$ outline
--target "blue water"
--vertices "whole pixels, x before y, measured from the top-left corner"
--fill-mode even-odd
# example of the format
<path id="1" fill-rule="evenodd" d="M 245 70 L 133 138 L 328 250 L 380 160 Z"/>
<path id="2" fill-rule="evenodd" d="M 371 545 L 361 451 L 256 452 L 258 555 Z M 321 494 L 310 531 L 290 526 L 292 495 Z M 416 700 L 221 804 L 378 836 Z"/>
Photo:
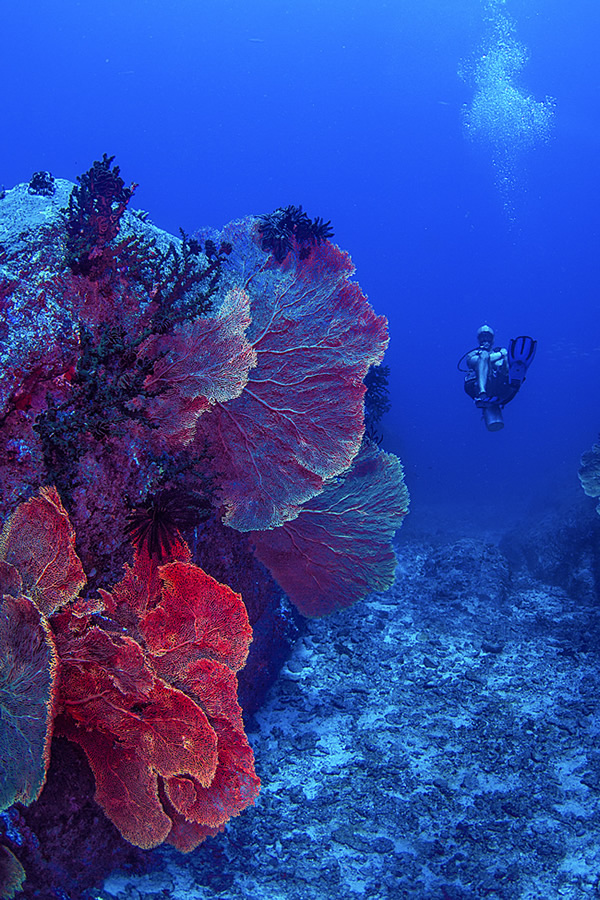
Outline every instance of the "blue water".
<path id="1" fill-rule="evenodd" d="M 106 0 L 102 3 L 50 1 L 2 8 L 0 183 L 9 188 L 42 169 L 73 180 L 105 152 L 115 154 L 125 180 L 140 183 L 132 206 L 147 209 L 154 224 L 176 233 L 293 203 L 333 223 L 336 241 L 353 255 L 359 281 L 377 311 L 389 317 L 392 409 L 385 422 L 385 447 L 402 455 L 415 515 L 432 526 L 446 514 L 460 523 L 500 524 L 519 511 L 532 516 L 577 488 L 578 456 L 591 445 L 599 429 L 600 317 L 598 312 L 600 191 L 597 154 L 600 148 L 600 4 L 595 0 L 507 0 L 506 4 L 476 0 L 189 0 Z M 491 145 L 466 139 L 461 110 L 472 102 L 475 88 L 457 74 L 467 61 L 479 58 L 486 40 L 485 10 L 508 16 L 530 59 L 517 81 L 524 97 L 555 99 L 550 139 L 524 151 L 512 167 L 510 190 L 500 188 Z M 476 328 L 485 320 L 493 325 L 500 343 L 526 332 L 539 339 L 538 354 L 522 392 L 505 411 L 505 431 L 489 434 L 463 391 L 455 361 L 474 344 Z"/>

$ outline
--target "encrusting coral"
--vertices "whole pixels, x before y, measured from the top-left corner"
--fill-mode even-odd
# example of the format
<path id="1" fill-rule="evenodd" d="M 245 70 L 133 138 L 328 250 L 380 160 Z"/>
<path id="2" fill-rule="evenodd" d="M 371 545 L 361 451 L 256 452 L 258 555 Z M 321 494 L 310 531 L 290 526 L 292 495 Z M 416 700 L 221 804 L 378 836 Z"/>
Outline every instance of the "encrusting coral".
<path id="1" fill-rule="evenodd" d="M 331 226 L 292 207 L 176 239 L 128 209 L 136 185 L 126 187 L 112 158 L 105 155 L 73 185 L 56 178 L 53 194 L 30 193 L 24 184 L 0 200 L 4 253 L 0 261 L 0 309 L 4 320 L 0 357 L 0 514 L 8 519 L 0 543 L 0 578 L 3 594 L 0 746 L 7 761 L 2 805 L 33 803 L 45 781 L 53 732 L 82 747 L 95 778 L 97 800 L 128 841 L 147 848 L 168 840 L 183 851 L 191 849 L 253 801 L 259 788 L 237 698 L 238 683 L 250 706 L 258 704 L 250 676 L 264 688 L 291 626 L 275 581 L 305 615 L 322 615 L 390 584 L 394 574 L 393 534 L 408 509 L 400 462 L 365 436 L 365 377 L 382 363 L 388 339 L 386 319 L 376 315 L 353 278 L 353 262 L 331 242 Z M 31 681 L 34 728 L 17 734 L 18 672 Z M 18 766 L 24 740 L 30 752 L 30 771 Z M 253 626 L 258 636 L 243 680 Z M 17 845 L 6 840 L 7 849 L 18 857 Z"/>

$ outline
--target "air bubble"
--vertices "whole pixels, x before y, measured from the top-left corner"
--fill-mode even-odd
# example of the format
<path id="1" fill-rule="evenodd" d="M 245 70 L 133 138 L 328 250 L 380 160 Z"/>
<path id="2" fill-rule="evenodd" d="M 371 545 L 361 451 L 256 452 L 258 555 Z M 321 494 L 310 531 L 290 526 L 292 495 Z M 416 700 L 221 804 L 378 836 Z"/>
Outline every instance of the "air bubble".
<path id="1" fill-rule="evenodd" d="M 547 97 L 543 100 L 536 100 L 524 87 L 520 80 L 520 75 L 528 60 L 527 48 L 516 39 L 514 22 L 504 13 L 504 0 L 487 0 L 483 6 L 488 33 L 480 51 L 468 65 L 462 64 L 460 74 L 473 85 L 474 95 L 470 105 L 463 109 L 464 130 L 467 137 L 490 150 L 496 183 L 502 196 L 506 211 L 512 216 L 514 212 L 514 192 L 522 184 L 521 175 L 524 155 L 547 141 L 551 134 L 554 112 L 554 99 Z"/>

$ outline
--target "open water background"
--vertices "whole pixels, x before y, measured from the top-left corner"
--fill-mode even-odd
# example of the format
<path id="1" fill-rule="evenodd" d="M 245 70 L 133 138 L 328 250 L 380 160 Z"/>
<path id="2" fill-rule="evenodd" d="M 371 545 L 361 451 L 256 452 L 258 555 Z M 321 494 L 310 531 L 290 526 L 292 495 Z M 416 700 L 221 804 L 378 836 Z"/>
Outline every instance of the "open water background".
<path id="1" fill-rule="evenodd" d="M 402 456 L 412 497 L 413 523 L 484 527 L 539 512 L 557 499 L 576 492 L 579 455 L 593 443 L 599 427 L 600 319 L 598 308 L 600 186 L 597 163 L 600 140 L 600 5 L 594 0 L 313 0 L 139 0 L 39 2 L 4 4 L 0 14 L 3 139 L 0 143 L 0 183 L 9 188 L 42 169 L 73 180 L 104 152 L 115 154 L 125 180 L 140 183 L 133 205 L 147 209 L 154 223 L 175 233 L 292 203 L 333 222 L 336 241 L 353 255 L 359 280 L 376 310 L 389 316 L 392 410 L 385 422 L 385 446 Z M 475 331 L 484 319 L 494 326 L 500 343 L 526 332 L 539 339 L 538 355 L 523 391 L 506 411 L 504 432 L 489 435 L 463 392 L 455 361 L 474 344 Z M 493 28 L 502 20 L 513 28 L 511 41 L 526 50 L 529 60 L 520 73 L 510 73 L 506 57 L 490 77 L 478 142 L 466 137 L 462 110 L 472 104 L 478 85 L 457 73 L 473 71 L 497 40 Z M 535 111 L 547 95 L 555 99 L 549 141 L 533 140 L 507 164 L 493 148 L 503 128 L 506 145 L 527 143 L 515 122 L 514 100 Z"/>

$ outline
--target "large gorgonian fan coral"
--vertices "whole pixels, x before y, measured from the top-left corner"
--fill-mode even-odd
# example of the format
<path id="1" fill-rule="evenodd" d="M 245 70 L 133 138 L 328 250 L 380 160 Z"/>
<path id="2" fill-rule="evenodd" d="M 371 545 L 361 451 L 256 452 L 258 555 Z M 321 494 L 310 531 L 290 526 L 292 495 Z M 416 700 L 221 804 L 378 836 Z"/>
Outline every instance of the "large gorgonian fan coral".
<path id="1" fill-rule="evenodd" d="M 113 592 L 101 591 L 102 603 L 71 607 L 54 619 L 62 675 L 57 733 L 77 742 L 85 751 L 96 780 L 96 799 L 129 842 L 148 849 L 167 840 L 182 850 L 190 850 L 254 800 L 259 788 L 236 697 L 236 673 L 245 663 L 252 634 L 241 597 L 189 562 L 189 549 L 182 543 L 179 549 L 180 559 L 159 567 L 146 553 L 139 554 Z M 121 626 L 119 632 L 108 632 L 92 623 L 99 612 Z"/>
<path id="2" fill-rule="evenodd" d="M 2 761 L 0 809 L 5 809 L 17 800 L 27 805 L 38 797 L 45 780 L 50 758 L 50 748 L 57 697 L 58 663 L 55 642 L 48 617 L 61 606 L 75 598 L 85 583 L 85 576 L 74 547 L 74 532 L 56 490 L 50 487 L 41 490 L 38 496 L 19 506 L 6 523 L 0 537 L 0 584 L 2 596 L 0 608 L 0 757 Z"/>
<path id="3" fill-rule="evenodd" d="M 26 877 L 25 870 L 19 861 L 9 849 L 4 846 L 0 846 L 0 895 L 3 900 L 11 900 L 21 890 Z"/>
<path id="4" fill-rule="evenodd" d="M 282 264 L 275 264 L 252 239 L 256 229 L 252 219 L 228 225 L 220 237 L 233 245 L 230 276 L 234 284 L 242 276 L 244 289 L 249 294 L 251 322 L 247 334 L 257 360 L 240 395 L 225 404 L 216 402 L 211 412 L 198 421 L 198 431 L 220 461 L 226 524 L 242 531 L 272 528 L 296 517 L 305 502 L 319 493 L 329 479 L 346 471 L 359 449 L 364 431 L 364 378 L 370 366 L 381 361 L 388 342 L 386 317 L 376 315 L 358 285 L 349 279 L 355 270 L 349 256 L 327 241 L 315 246 L 307 259 L 289 254 Z"/>
<path id="5" fill-rule="evenodd" d="M 144 382 L 144 389 L 148 396 L 144 408 L 154 426 L 158 428 L 170 447 L 176 449 L 188 443 L 193 437 L 197 419 L 217 402 L 223 403 L 238 397 L 247 383 L 249 370 L 256 364 L 256 354 L 245 336 L 250 320 L 250 302 L 247 293 L 240 289 L 233 289 L 228 292 L 216 315 L 179 326 L 170 336 L 152 336 L 141 347 L 140 358 L 154 358 L 158 360 Z"/>
<path id="6" fill-rule="evenodd" d="M 0 757 L 2 768 L 0 783 L 0 810 L 4 810 L 17 801 L 27 805 L 38 797 L 45 781 L 50 757 L 50 745 L 55 708 L 57 681 L 56 651 L 54 641 L 46 619 L 30 598 L 21 595 L 15 597 L 5 594 L 0 607 Z"/>
<path id="7" fill-rule="evenodd" d="M 189 549 L 181 540 L 172 549 L 179 558 L 161 567 L 146 553 L 136 554 L 135 563 L 112 593 L 103 590 L 99 600 L 75 599 L 85 580 L 74 546 L 74 532 L 54 487 L 18 507 L 9 519 L 0 538 L 0 580 L 4 594 L 0 631 L 3 666 L 0 670 L 0 746 L 3 761 L 2 809 L 19 800 L 27 805 L 39 795 L 45 779 L 52 731 L 78 743 L 87 754 L 95 779 L 98 802 L 129 842 L 148 848 L 168 840 L 183 850 L 190 850 L 254 800 L 259 788 L 236 697 L 236 672 L 245 664 L 252 633 L 241 597 L 191 563 Z"/>
<path id="8" fill-rule="evenodd" d="M 18 574 L 20 581 L 20 590 L 33 600 L 44 615 L 49 616 L 66 603 L 76 598 L 87 580 L 75 549 L 75 534 L 67 513 L 54 486 L 41 489 L 38 495 L 25 503 L 20 504 L 8 520 L 0 536 L 0 558 L 6 566 L 11 566 L 14 578 Z"/>
<path id="9" fill-rule="evenodd" d="M 404 485 L 401 464 L 394 455 L 381 451 L 375 444 L 367 444 L 360 451 L 347 473 L 327 486 L 319 495 L 306 503 L 296 519 L 270 531 L 253 532 L 257 556 L 265 564 L 299 610 L 306 616 L 320 616 L 351 605 L 374 591 L 385 591 L 394 581 L 396 558 L 390 543 L 394 533 L 400 526 L 408 508 L 408 493 Z"/>

